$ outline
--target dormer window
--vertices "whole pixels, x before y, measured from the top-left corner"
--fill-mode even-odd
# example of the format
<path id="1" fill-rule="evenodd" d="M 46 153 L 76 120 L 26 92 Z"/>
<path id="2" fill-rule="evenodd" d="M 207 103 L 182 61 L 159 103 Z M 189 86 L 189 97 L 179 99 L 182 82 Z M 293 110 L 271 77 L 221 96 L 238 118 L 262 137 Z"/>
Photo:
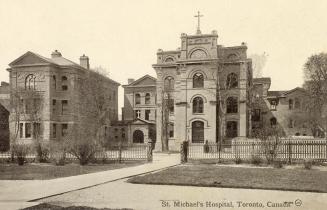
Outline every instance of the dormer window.
<path id="1" fill-rule="evenodd" d="M 270 100 L 270 110 L 276 110 L 278 102 L 277 99 L 274 99 Z"/>

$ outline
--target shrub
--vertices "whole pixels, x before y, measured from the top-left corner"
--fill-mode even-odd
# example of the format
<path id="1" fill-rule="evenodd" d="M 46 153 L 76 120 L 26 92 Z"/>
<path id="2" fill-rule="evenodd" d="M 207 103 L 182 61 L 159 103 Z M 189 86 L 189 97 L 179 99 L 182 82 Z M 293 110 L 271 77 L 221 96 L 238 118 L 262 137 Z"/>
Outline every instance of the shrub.
<path id="1" fill-rule="evenodd" d="M 35 148 L 37 155 L 37 157 L 38 161 L 42 163 L 43 162 L 48 162 L 49 158 L 49 152 L 50 154 L 49 147 L 47 144 L 38 142 L 36 143 L 35 144 Z"/>
<path id="2" fill-rule="evenodd" d="M 236 165 L 237 164 L 241 164 L 243 162 L 241 158 L 239 157 L 238 156 L 235 160 Z"/>
<path id="3" fill-rule="evenodd" d="M 257 155 L 253 155 L 251 158 L 251 162 L 250 160 L 251 164 L 257 165 L 260 165 L 263 161 L 261 157 Z"/>
<path id="4" fill-rule="evenodd" d="M 277 160 L 273 162 L 273 167 L 276 168 L 283 168 L 284 164 L 283 161 Z"/>
<path id="5" fill-rule="evenodd" d="M 58 166 L 65 165 L 66 161 L 66 153 L 64 145 L 62 142 L 52 142 L 50 146 L 50 149 L 51 159 L 54 163 L 54 164 Z"/>
<path id="6" fill-rule="evenodd" d="M 17 159 L 18 165 L 24 165 L 25 161 L 26 161 L 26 157 L 28 154 L 30 150 L 29 146 L 28 146 L 24 144 L 16 144 L 12 146 L 13 153 L 14 155 Z"/>
<path id="7" fill-rule="evenodd" d="M 312 160 L 305 160 L 304 163 L 304 168 L 308 170 L 310 170 L 312 168 L 313 162 Z"/>

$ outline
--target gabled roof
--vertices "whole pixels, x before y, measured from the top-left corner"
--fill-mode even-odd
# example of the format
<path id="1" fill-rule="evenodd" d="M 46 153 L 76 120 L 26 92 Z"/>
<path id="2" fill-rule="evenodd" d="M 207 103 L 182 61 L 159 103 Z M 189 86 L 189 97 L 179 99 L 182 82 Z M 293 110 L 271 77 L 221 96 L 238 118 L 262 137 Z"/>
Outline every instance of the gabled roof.
<path id="1" fill-rule="evenodd" d="M 156 81 L 157 79 L 147 74 L 147 75 L 144 76 L 140 78 L 129 84 L 125 85 L 123 85 L 123 87 L 127 87 L 142 86 L 154 86 L 156 85 Z M 142 84 L 142 82 L 145 82 L 146 80 L 146 84 Z"/>
<path id="2" fill-rule="evenodd" d="M 40 64 L 44 63 L 53 64 L 61 66 L 73 66 L 83 68 L 83 67 L 78 64 L 63 57 L 47 58 L 36 53 L 29 51 L 24 54 L 10 63 L 9 66 L 21 65 L 19 63 L 25 59 L 27 62 L 31 62 L 27 64 Z"/>
<path id="3" fill-rule="evenodd" d="M 307 93 L 304 88 L 298 87 L 295 88 L 288 91 L 285 91 L 284 95 L 287 95 L 296 91 L 300 91 L 306 93 Z"/>
<path id="4" fill-rule="evenodd" d="M 145 120 L 138 118 L 130 122 L 128 123 L 130 124 L 156 124 L 154 122 Z"/>
<path id="5" fill-rule="evenodd" d="M 268 91 L 267 96 L 270 97 L 283 97 L 283 94 L 287 91 Z"/>

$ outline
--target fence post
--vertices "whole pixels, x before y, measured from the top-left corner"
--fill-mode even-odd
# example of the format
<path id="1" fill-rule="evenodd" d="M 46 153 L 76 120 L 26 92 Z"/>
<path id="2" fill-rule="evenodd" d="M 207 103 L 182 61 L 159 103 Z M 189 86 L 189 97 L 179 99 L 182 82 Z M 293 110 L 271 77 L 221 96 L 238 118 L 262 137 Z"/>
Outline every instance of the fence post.
<path id="1" fill-rule="evenodd" d="M 183 141 L 183 143 L 181 145 L 181 151 L 180 149 L 181 155 L 181 163 L 186 163 L 188 160 L 188 141 Z"/>
<path id="2" fill-rule="evenodd" d="M 288 142 L 288 154 L 289 164 L 293 163 L 292 162 L 292 147 L 290 139 Z"/>
<path id="3" fill-rule="evenodd" d="M 150 142 L 152 141 L 148 142 L 147 147 L 147 160 L 148 162 L 152 162 L 153 160 L 152 146 L 152 142 Z"/>
<path id="4" fill-rule="evenodd" d="M 119 143 L 119 151 L 118 158 L 118 162 L 121 163 L 122 159 L 122 145 L 120 141 Z"/>

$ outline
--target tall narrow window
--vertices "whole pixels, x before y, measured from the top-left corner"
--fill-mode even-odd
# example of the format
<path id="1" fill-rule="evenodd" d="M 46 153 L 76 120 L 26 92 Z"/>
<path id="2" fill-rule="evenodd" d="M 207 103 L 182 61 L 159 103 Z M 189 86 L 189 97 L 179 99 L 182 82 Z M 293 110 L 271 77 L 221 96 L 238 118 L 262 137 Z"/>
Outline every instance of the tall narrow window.
<path id="1" fill-rule="evenodd" d="M 32 74 L 29 74 L 25 79 L 25 89 L 28 90 L 35 90 L 36 88 L 36 80 L 35 82 L 36 76 Z"/>
<path id="2" fill-rule="evenodd" d="M 62 100 L 61 114 L 64 115 L 68 113 L 68 101 L 66 100 Z"/>
<path id="3" fill-rule="evenodd" d="M 174 99 L 165 99 L 165 102 L 169 112 L 172 113 L 174 113 Z"/>
<path id="4" fill-rule="evenodd" d="M 25 138 L 31 138 L 31 123 L 25 123 Z"/>
<path id="5" fill-rule="evenodd" d="M 68 132 L 68 124 L 63 124 L 61 125 L 62 137 L 63 137 L 67 136 Z"/>
<path id="6" fill-rule="evenodd" d="M 150 118 L 150 110 L 145 110 L 145 120 L 149 120 Z"/>
<path id="7" fill-rule="evenodd" d="M 150 93 L 146 93 L 145 98 L 145 104 L 150 104 L 151 102 L 151 100 Z"/>
<path id="8" fill-rule="evenodd" d="M 203 113 L 203 99 L 200 97 L 195 97 L 193 100 L 193 113 Z"/>
<path id="9" fill-rule="evenodd" d="M 141 98 L 140 94 L 136 93 L 138 94 L 135 94 L 135 103 L 136 105 L 141 104 Z"/>
<path id="10" fill-rule="evenodd" d="M 289 119 L 289 123 L 288 127 L 291 128 L 295 127 L 294 126 L 294 121 L 291 119 Z"/>
<path id="11" fill-rule="evenodd" d="M 261 117 L 261 110 L 259 109 L 254 109 L 253 111 L 252 120 L 255 121 L 260 121 Z"/>
<path id="12" fill-rule="evenodd" d="M 166 91 L 170 91 L 174 90 L 174 78 L 170 76 L 169 76 L 165 78 L 164 83 L 164 90 Z"/>
<path id="13" fill-rule="evenodd" d="M 226 82 L 226 87 L 227 89 L 236 88 L 238 87 L 238 78 L 236 74 L 235 73 L 232 73 L 228 74 Z"/>
<path id="14" fill-rule="evenodd" d="M 274 117 L 273 116 L 270 120 L 270 123 L 271 127 L 275 127 L 277 124 L 277 119 Z"/>
<path id="15" fill-rule="evenodd" d="M 54 90 L 56 90 L 57 80 L 56 82 L 56 77 L 54 74 L 52 77 L 52 83 L 53 85 L 52 86 Z"/>
<path id="16" fill-rule="evenodd" d="M 19 132 L 20 138 L 23 138 L 23 123 L 19 123 Z"/>
<path id="17" fill-rule="evenodd" d="M 52 138 L 57 138 L 57 124 L 53 123 L 52 126 Z"/>
<path id="18" fill-rule="evenodd" d="M 193 79 L 193 88 L 203 88 L 204 86 L 204 79 L 203 74 L 199 73 L 195 73 L 197 74 L 194 74 Z"/>
<path id="19" fill-rule="evenodd" d="M 293 99 L 289 99 L 289 108 L 290 110 L 293 109 Z"/>
<path id="20" fill-rule="evenodd" d="M 229 113 L 238 113 L 238 102 L 236 97 L 228 97 L 226 101 L 227 108 L 226 112 Z"/>
<path id="21" fill-rule="evenodd" d="M 57 107 L 56 103 L 56 99 L 53 99 L 52 102 L 52 113 L 55 114 L 56 114 L 56 105 Z"/>
<path id="22" fill-rule="evenodd" d="M 68 84 L 67 80 L 68 80 L 66 76 L 62 76 L 61 83 L 62 81 L 62 90 L 64 91 L 68 90 Z"/>

